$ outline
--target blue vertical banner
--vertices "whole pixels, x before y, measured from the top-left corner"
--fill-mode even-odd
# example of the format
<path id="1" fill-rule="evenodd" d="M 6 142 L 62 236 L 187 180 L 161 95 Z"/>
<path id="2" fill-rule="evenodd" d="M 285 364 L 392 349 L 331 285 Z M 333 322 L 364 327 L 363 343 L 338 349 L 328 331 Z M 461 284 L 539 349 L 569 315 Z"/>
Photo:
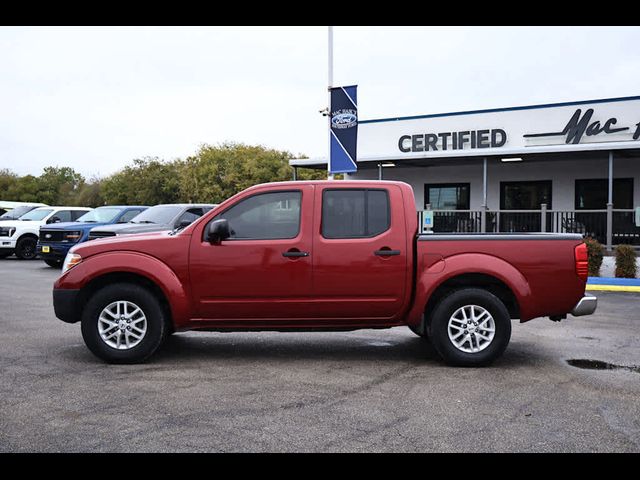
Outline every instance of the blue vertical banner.
<path id="1" fill-rule="evenodd" d="M 357 86 L 351 86 L 330 88 L 330 153 L 329 174 L 357 172 L 357 138 L 358 124 L 357 107 Z"/>

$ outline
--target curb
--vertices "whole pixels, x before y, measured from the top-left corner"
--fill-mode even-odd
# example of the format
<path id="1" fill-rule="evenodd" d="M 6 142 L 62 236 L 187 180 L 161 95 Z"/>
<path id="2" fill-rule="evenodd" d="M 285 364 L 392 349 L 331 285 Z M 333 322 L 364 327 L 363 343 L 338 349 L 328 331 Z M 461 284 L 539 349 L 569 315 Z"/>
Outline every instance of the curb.
<path id="1" fill-rule="evenodd" d="M 586 290 L 601 291 L 636 292 L 640 292 L 640 279 L 617 278 L 605 277 L 588 277 L 588 281 L 586 286 Z"/>

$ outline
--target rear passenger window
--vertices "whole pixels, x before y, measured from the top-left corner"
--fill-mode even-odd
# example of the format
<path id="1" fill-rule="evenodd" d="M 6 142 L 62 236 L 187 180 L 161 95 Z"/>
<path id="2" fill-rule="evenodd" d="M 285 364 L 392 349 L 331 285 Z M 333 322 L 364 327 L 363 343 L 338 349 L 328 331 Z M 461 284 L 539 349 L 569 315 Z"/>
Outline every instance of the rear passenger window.
<path id="1" fill-rule="evenodd" d="M 176 222 L 176 226 L 179 226 L 183 222 L 187 222 L 191 223 L 200 217 L 204 213 L 202 208 L 192 208 L 184 212 Z"/>
<path id="2" fill-rule="evenodd" d="M 129 210 L 127 211 L 118 219 L 117 223 L 126 223 L 133 219 L 136 216 L 142 212 L 144 210 L 134 209 L 133 210 Z"/>
<path id="3" fill-rule="evenodd" d="M 60 210 L 54 214 L 54 217 L 57 217 L 61 223 L 64 222 L 68 222 L 72 221 L 71 211 L 69 210 Z M 87 212 L 82 212 L 85 213 Z"/>
<path id="4" fill-rule="evenodd" d="M 82 216 L 88 212 L 89 211 L 81 210 L 74 210 L 72 211 L 71 212 L 71 220 L 74 221 L 75 221 Z"/>
<path id="5" fill-rule="evenodd" d="M 327 238 L 358 238 L 371 237 L 381 234 L 389 228 L 390 223 L 389 199 L 387 190 L 371 189 L 341 189 L 337 190 L 325 190 L 323 194 L 322 215 L 322 237 Z"/>

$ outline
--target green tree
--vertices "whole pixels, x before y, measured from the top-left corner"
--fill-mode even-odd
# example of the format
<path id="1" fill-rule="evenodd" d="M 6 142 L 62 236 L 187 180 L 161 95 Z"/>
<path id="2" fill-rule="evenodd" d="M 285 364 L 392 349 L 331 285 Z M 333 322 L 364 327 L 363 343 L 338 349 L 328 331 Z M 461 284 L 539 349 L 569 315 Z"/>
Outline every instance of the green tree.
<path id="1" fill-rule="evenodd" d="M 287 162 L 294 156 L 289 152 L 276 150 L 260 146 L 252 146 L 240 143 L 223 143 L 215 146 L 203 145 L 194 156 L 190 156 L 180 164 L 180 194 L 184 201 L 218 203 L 244 189 L 256 184 L 270 182 L 292 180 L 292 169 Z M 300 179 L 326 178 L 326 173 L 307 170 L 303 175 L 299 175 Z"/>
<path id="2" fill-rule="evenodd" d="M 175 203 L 180 201 L 179 194 L 179 176 L 180 161 L 166 162 L 156 158 L 135 159 L 132 166 L 127 166 L 122 170 L 109 177 L 102 182 L 102 195 L 107 204 L 138 204 L 153 205 L 161 203 Z"/>
<path id="3" fill-rule="evenodd" d="M 19 180 L 19 176 L 10 170 L 5 168 L 6 169 L 0 169 L 0 200 L 11 201 L 15 201 L 15 199 L 10 197 L 11 191 L 15 191 L 15 187 Z"/>
<path id="4" fill-rule="evenodd" d="M 18 177 L 17 181 L 11 186 L 9 188 L 7 194 L 7 199 L 12 201 L 35 202 L 41 202 L 39 192 L 39 186 L 38 177 L 31 175 L 27 175 Z"/>
<path id="5" fill-rule="evenodd" d="M 101 178 L 94 177 L 88 182 L 83 184 L 78 190 L 74 205 L 85 206 L 94 208 L 105 205 L 105 201 L 102 192 L 103 187 Z"/>
<path id="6" fill-rule="evenodd" d="M 85 181 L 83 176 L 70 167 L 46 167 L 43 172 L 37 179 L 39 201 L 51 205 L 74 205 L 76 200 L 77 194 Z"/>

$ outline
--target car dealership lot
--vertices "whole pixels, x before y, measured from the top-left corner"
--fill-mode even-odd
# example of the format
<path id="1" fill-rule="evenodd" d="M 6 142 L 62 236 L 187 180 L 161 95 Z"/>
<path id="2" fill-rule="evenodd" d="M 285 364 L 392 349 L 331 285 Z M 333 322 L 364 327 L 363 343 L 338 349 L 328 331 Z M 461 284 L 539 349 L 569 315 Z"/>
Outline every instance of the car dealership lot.
<path id="1" fill-rule="evenodd" d="M 443 366 L 427 344 L 405 328 L 334 333 L 187 333 L 175 335 L 146 365 L 112 366 L 100 362 L 84 347 L 79 324 L 69 325 L 54 318 L 50 287 L 59 273 L 39 261 L 0 260 L 0 272 L 4 278 L 0 316 L 0 451 L 403 451 L 640 451 L 640 369 L 588 370 L 567 365 L 569 359 L 599 360 L 626 367 L 640 366 L 640 294 L 597 292 L 601 303 L 595 315 L 556 323 L 540 318 L 523 325 L 513 322 L 513 337 L 505 355 L 488 369 L 462 369 Z"/>

